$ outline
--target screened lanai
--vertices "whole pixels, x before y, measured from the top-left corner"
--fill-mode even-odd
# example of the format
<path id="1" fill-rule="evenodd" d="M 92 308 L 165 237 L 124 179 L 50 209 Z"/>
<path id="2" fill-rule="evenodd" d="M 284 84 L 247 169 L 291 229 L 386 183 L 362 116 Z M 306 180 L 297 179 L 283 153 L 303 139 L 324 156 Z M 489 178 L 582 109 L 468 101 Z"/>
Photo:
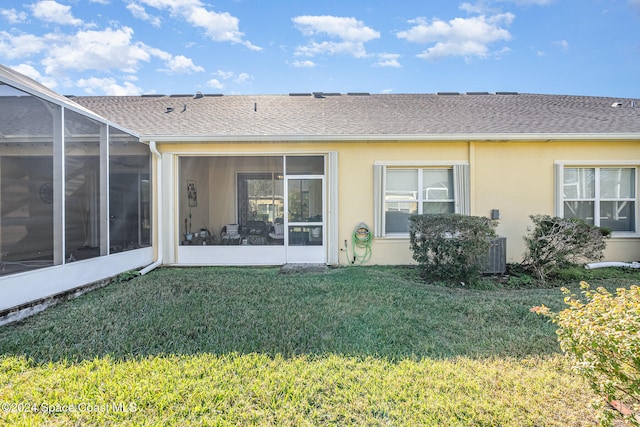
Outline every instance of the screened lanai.
<path id="1" fill-rule="evenodd" d="M 138 137 L 29 79 L 0 65 L 0 286 L 4 290 L 0 310 L 35 299 L 52 295 L 152 262 L 151 237 L 151 156 L 147 146 L 140 143 Z M 127 256 L 116 256 L 126 252 Z"/>
<path id="2" fill-rule="evenodd" d="M 326 160 L 325 155 L 254 155 L 179 156 L 178 167 L 178 228 L 175 233 L 178 243 L 177 262 L 181 264 L 230 265 L 278 265 L 292 262 L 301 263 L 326 263 L 326 209 L 325 176 Z"/>

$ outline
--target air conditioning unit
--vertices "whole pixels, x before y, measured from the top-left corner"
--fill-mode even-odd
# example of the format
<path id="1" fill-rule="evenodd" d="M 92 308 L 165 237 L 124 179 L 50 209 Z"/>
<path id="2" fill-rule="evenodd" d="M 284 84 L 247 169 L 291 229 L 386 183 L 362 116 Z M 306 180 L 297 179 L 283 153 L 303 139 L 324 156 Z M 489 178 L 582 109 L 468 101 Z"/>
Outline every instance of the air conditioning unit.
<path id="1" fill-rule="evenodd" d="M 498 237 L 490 241 L 490 245 L 488 253 L 482 263 L 483 268 L 482 269 L 483 273 L 488 274 L 502 274 L 506 272 L 506 237 Z"/>

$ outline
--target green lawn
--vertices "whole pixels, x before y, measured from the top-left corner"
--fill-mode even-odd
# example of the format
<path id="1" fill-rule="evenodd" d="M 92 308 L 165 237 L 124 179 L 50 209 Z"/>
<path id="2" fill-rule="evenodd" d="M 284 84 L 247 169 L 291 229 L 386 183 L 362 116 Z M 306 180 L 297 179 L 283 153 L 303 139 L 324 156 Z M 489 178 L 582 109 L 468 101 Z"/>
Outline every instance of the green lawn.
<path id="1" fill-rule="evenodd" d="M 555 341 L 554 325 L 528 311 L 532 306 L 544 304 L 554 309 L 563 308 L 560 289 L 476 290 L 435 287 L 420 282 L 415 269 L 384 267 L 335 268 L 324 273 L 279 274 L 276 268 L 223 268 L 161 269 L 127 282 L 114 284 L 56 306 L 21 323 L 0 327 L 0 425 L 291 425 L 461 425 L 502 426 L 594 425 L 594 416 L 590 404 L 593 396 L 583 382 L 572 374 Z M 595 285 L 624 286 L 640 282 L 640 272 L 621 279 L 590 280 Z"/>

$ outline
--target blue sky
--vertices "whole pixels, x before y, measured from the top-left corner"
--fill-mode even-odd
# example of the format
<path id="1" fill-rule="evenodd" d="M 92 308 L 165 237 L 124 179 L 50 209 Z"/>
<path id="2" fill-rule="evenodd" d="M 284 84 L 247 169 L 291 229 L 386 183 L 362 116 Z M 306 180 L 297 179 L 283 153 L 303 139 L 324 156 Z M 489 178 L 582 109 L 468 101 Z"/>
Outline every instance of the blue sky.
<path id="1" fill-rule="evenodd" d="M 279 94 L 320 91 L 329 92 L 414 93 L 500 91 L 640 98 L 640 0 L 487 0 L 455 1 L 217 0 L 22 0 L 0 3 L 0 61 L 63 94 L 90 95 L 188 94 L 195 92 L 233 94 Z"/>

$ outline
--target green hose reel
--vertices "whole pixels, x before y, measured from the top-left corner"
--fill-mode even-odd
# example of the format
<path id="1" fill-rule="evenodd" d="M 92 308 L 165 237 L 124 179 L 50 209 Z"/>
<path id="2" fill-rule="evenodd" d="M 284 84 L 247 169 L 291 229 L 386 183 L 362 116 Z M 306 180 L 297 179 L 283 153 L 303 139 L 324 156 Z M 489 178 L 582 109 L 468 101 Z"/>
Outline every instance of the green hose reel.
<path id="1" fill-rule="evenodd" d="M 371 248 L 373 239 L 373 235 L 367 224 L 360 222 L 354 229 L 352 235 L 352 242 L 353 252 L 350 258 L 348 250 L 346 251 L 347 257 L 348 264 L 362 264 L 366 262 L 371 258 L 372 250 Z"/>

